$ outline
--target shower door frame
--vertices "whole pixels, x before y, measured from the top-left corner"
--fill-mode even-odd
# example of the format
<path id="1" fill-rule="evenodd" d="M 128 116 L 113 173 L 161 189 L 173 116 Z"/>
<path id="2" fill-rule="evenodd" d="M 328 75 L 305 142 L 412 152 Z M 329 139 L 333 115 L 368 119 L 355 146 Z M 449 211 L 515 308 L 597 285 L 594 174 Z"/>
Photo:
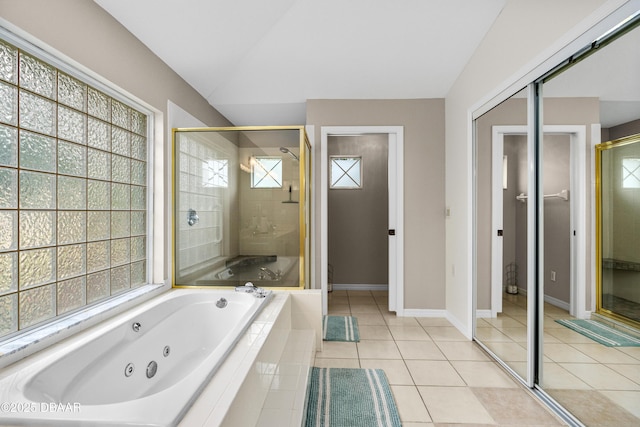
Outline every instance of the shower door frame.
<path id="1" fill-rule="evenodd" d="M 253 126 L 173 128 L 171 136 L 171 228 L 171 242 L 170 246 L 172 261 L 170 265 L 171 287 L 176 288 L 202 288 L 211 289 L 213 286 L 199 285 L 182 285 L 176 283 L 176 217 L 175 210 L 177 198 L 176 179 L 176 162 L 175 158 L 176 142 L 176 132 L 234 132 L 295 130 L 299 131 L 299 209 L 299 274 L 298 287 L 275 287 L 271 289 L 282 290 L 301 290 L 310 288 L 311 236 L 309 232 L 311 228 L 312 197 L 311 188 L 311 145 L 306 131 L 306 127 L 302 125 L 293 125 L 291 126 Z M 235 287 L 230 285 L 216 285 L 215 288 L 222 289 Z"/>
<path id="2" fill-rule="evenodd" d="M 636 134 L 614 140 L 600 143 L 595 148 L 595 193 L 596 215 L 596 242 L 595 246 L 596 250 L 596 313 L 635 328 L 640 328 L 640 323 L 634 320 L 609 309 L 603 307 L 603 222 L 602 204 L 603 194 L 602 155 L 604 151 L 614 150 L 616 148 L 632 144 L 640 144 L 640 134 Z"/>

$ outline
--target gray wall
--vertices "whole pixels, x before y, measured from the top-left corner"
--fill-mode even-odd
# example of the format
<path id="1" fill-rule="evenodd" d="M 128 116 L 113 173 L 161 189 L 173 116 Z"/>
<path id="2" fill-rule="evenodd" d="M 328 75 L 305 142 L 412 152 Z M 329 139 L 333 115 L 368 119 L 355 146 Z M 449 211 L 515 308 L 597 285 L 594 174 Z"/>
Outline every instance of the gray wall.
<path id="1" fill-rule="evenodd" d="M 640 119 L 621 124 L 610 128 L 602 129 L 602 141 L 604 142 L 621 138 L 626 137 L 631 135 L 640 134 Z"/>
<path id="2" fill-rule="evenodd" d="M 518 267 L 518 286 L 522 287 L 526 281 L 527 268 L 526 243 L 526 204 L 517 200 L 516 196 L 522 193 L 527 194 L 526 137 L 517 135 L 506 135 L 504 139 L 504 154 L 508 156 L 508 187 L 503 193 L 503 285 L 507 285 L 505 272 L 508 264 L 515 262 Z"/>
<path id="3" fill-rule="evenodd" d="M 388 284 L 388 165 L 388 136 L 384 134 L 371 134 L 358 136 L 333 136 L 329 138 L 328 155 L 349 155 L 362 156 L 362 163 L 363 184 L 361 189 L 328 189 L 328 224 L 329 262 L 333 268 L 333 283 L 353 285 Z"/>
<path id="4" fill-rule="evenodd" d="M 444 187 L 445 168 L 444 99 L 415 99 L 411 100 L 307 100 L 307 125 L 315 126 L 315 142 L 313 156 L 314 162 L 313 167 L 317 172 L 320 167 L 320 132 L 322 126 L 373 126 L 380 125 L 404 127 L 404 223 L 405 230 L 404 245 L 404 304 L 406 309 L 445 309 L 445 255 L 443 249 L 445 245 Z M 316 172 L 316 180 L 314 184 L 315 206 L 319 211 L 320 201 L 320 174 Z M 320 245 L 316 238 L 316 262 L 319 266 Z M 316 284 L 320 284 L 320 270 L 318 267 L 315 278 Z M 319 223 L 315 231 L 319 234 Z"/>
<path id="5" fill-rule="evenodd" d="M 522 193 L 527 194 L 527 136 L 505 136 L 505 151 L 509 156 L 509 188 L 505 191 L 503 205 L 504 215 L 503 264 L 504 268 L 510 262 L 516 262 L 519 268 L 518 285 L 521 289 L 527 289 L 527 204 L 517 200 L 516 196 Z M 544 220 L 544 260 L 545 272 L 544 277 L 545 295 L 566 303 L 570 303 L 570 203 L 561 199 L 551 198 L 545 199 Z M 544 141 L 544 194 L 555 194 L 564 189 L 570 189 L 570 139 L 568 135 L 546 135 Z M 556 281 L 551 281 L 551 271 L 556 271 Z"/>
<path id="6" fill-rule="evenodd" d="M 555 198 L 546 198 L 544 204 L 544 294 L 565 303 L 570 304 L 570 267 L 571 253 L 570 202 Z M 544 194 L 555 194 L 564 189 L 570 190 L 570 139 L 568 135 L 544 136 L 544 180 L 543 187 Z M 551 281 L 551 271 L 556 271 L 556 281 Z"/>

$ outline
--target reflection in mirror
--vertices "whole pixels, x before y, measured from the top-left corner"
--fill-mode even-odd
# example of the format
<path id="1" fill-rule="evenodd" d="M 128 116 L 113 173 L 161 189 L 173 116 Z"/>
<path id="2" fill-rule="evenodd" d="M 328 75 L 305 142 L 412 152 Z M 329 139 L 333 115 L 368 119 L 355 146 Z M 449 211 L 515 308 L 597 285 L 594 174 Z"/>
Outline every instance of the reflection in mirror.
<path id="1" fill-rule="evenodd" d="M 596 322 L 639 337 L 640 331 L 594 313 L 599 296 L 595 290 L 597 260 L 594 256 L 598 243 L 595 231 L 595 177 L 592 172 L 596 154 L 593 147 L 602 141 L 608 141 L 640 132 L 640 50 L 640 28 L 635 28 L 543 84 L 544 125 L 577 125 L 585 127 L 586 147 L 584 160 L 575 155 L 572 145 L 567 161 L 562 162 L 559 155 L 550 153 L 545 138 L 543 180 L 545 191 L 555 192 L 563 186 L 552 188 L 563 170 L 572 170 L 577 165 L 584 164 L 583 173 L 570 175 L 569 203 L 544 199 L 545 252 L 544 257 L 544 297 L 539 327 L 543 328 L 542 353 L 538 374 L 538 386 L 585 425 L 640 425 L 640 357 L 633 347 L 611 347 L 565 325 L 582 321 Z M 613 152 L 603 156 L 603 183 L 611 190 L 603 193 L 602 207 L 603 215 L 603 272 L 615 280 L 602 285 L 610 312 L 639 301 L 640 280 L 632 279 L 635 285 L 615 279 L 633 275 L 632 270 L 618 271 L 614 268 L 619 260 L 629 267 L 639 262 L 638 205 L 621 208 L 622 198 L 638 199 L 633 193 L 638 190 L 621 188 L 624 181 L 622 159 L 635 157 L 638 151 L 620 156 Z M 562 224 L 567 218 L 557 210 L 563 205 L 570 208 L 571 227 L 566 231 Z M 575 206 L 576 189 L 584 188 L 585 207 Z M 574 220 L 579 213 L 584 216 L 585 232 L 581 233 Z M 630 159 L 627 166 L 633 171 L 635 164 Z M 585 257 L 586 263 L 575 262 L 580 257 Z M 612 179 L 604 183 L 605 175 Z M 634 179 L 627 174 L 630 184 Z"/>
<path id="2" fill-rule="evenodd" d="M 600 270 L 597 279 L 598 312 L 609 317 L 626 323 L 635 328 L 640 327 L 640 152 L 640 134 L 601 144 L 596 147 L 599 157 L 596 164 L 597 181 L 599 185 L 597 193 L 598 221 L 598 263 Z"/>
<path id="3" fill-rule="evenodd" d="M 603 187 L 601 206 L 602 239 L 596 239 L 595 161 L 597 144 L 640 133 L 640 29 L 637 16 L 607 35 L 603 43 L 592 43 L 565 63 L 565 68 L 551 71 L 535 89 L 544 96 L 537 106 L 542 112 L 541 135 L 535 135 L 537 147 L 527 150 L 527 101 L 524 89 L 475 120 L 474 150 L 476 171 L 474 284 L 476 309 L 474 338 L 509 370 L 530 386 L 575 425 L 640 425 L 640 354 L 636 351 L 640 342 L 639 316 L 640 298 L 640 219 L 640 154 L 633 144 L 603 153 L 601 178 Z M 540 195 L 530 195 L 529 173 L 539 173 Z M 613 328 L 597 340 L 588 328 Z M 537 168 L 529 155 L 532 151 L 542 154 Z M 602 280 L 597 293 L 595 284 L 600 272 L 595 266 L 602 267 Z M 602 247 L 602 261 L 594 255 Z M 538 254 L 529 252 L 537 246 Z"/>
<path id="4" fill-rule="evenodd" d="M 477 181 L 476 216 L 477 220 L 476 251 L 476 321 L 475 338 L 523 380 L 527 381 L 527 208 L 525 200 L 528 189 L 527 154 L 527 91 L 524 89 L 475 120 Z"/>

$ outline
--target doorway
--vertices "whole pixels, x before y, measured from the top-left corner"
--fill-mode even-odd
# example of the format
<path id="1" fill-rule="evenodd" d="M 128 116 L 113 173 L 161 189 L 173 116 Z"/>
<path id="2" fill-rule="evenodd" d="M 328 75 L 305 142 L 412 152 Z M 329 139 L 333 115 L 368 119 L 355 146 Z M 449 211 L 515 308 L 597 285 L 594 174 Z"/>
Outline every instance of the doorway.
<path id="1" fill-rule="evenodd" d="M 588 317 L 587 304 L 586 263 L 585 241 L 587 234 L 585 214 L 587 210 L 585 173 L 586 133 L 585 126 L 544 126 L 545 178 L 544 186 L 545 249 L 544 301 L 567 311 L 573 316 L 583 318 Z M 491 318 L 503 311 L 504 294 L 526 294 L 527 261 L 526 250 L 526 209 L 521 209 L 528 201 L 526 175 L 526 126 L 494 126 L 492 134 L 492 221 L 493 225 L 491 279 Z"/>
<path id="2" fill-rule="evenodd" d="M 388 134 L 365 134 L 363 135 L 331 135 L 328 139 L 329 166 L 328 223 L 328 257 L 332 288 L 338 290 L 388 290 L 388 195 Z"/>
<path id="3" fill-rule="evenodd" d="M 371 134 L 384 135 L 388 152 L 387 159 L 387 177 L 388 199 L 386 206 L 379 206 L 380 209 L 386 209 L 388 214 L 388 229 L 387 233 L 388 253 L 387 257 L 388 275 L 388 309 L 401 316 L 404 310 L 403 295 L 403 179 L 403 127 L 395 126 L 365 126 L 361 127 L 321 127 L 321 200 L 320 237 L 321 251 L 320 255 L 321 283 L 323 306 L 323 313 L 328 314 L 329 238 L 329 213 L 330 163 L 329 147 L 330 141 L 333 137 L 351 137 Z"/>

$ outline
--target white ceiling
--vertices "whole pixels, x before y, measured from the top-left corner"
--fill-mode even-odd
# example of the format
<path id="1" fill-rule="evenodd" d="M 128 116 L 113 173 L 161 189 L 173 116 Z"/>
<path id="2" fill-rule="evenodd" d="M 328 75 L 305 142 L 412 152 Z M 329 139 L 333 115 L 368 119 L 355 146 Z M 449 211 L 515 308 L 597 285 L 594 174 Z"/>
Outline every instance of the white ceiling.
<path id="1" fill-rule="evenodd" d="M 595 97 L 600 99 L 600 122 L 604 128 L 610 127 L 640 119 L 640 64 L 640 27 L 633 30 L 579 62 L 544 85 L 544 96 L 563 97 Z"/>
<path id="2" fill-rule="evenodd" d="M 306 99 L 383 99 L 444 98 L 460 73 L 504 6 L 506 0 L 178 0 L 95 0 L 192 86 L 235 125 L 277 125 L 304 124 L 306 120 Z"/>
<path id="3" fill-rule="evenodd" d="M 93 0 L 121 23 L 192 86 L 235 125 L 279 125 L 306 124 L 306 99 L 389 99 L 444 98 L 508 0 L 152 0 Z M 640 81 L 637 77 L 640 66 L 640 27 L 544 85 L 546 97 L 591 96 L 600 98 L 602 127 L 608 127 L 640 118 Z"/>

